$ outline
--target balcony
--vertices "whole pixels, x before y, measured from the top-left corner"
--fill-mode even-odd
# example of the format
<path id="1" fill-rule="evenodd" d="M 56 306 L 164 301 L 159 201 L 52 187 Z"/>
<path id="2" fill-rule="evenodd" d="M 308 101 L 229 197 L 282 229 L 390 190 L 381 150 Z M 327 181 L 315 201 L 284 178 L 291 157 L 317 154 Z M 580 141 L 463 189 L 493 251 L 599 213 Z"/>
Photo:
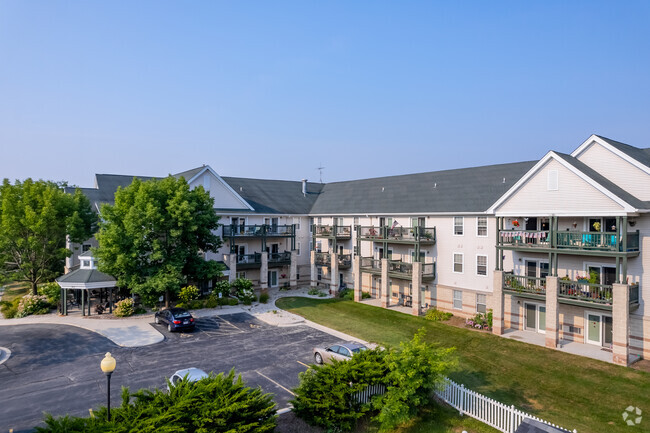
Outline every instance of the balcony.
<path id="1" fill-rule="evenodd" d="M 331 263 L 331 257 L 330 253 L 315 252 L 315 264 L 318 266 L 325 266 L 329 267 Z"/>
<path id="2" fill-rule="evenodd" d="M 358 236 L 363 240 L 400 243 L 436 243 L 436 228 L 414 227 L 397 227 L 393 228 L 386 226 L 382 227 L 378 226 L 360 226 Z"/>
<path id="3" fill-rule="evenodd" d="M 237 270 L 252 269 L 259 269 L 261 266 L 261 253 L 254 253 L 252 254 L 237 254 Z"/>
<path id="4" fill-rule="evenodd" d="M 550 250 L 558 252 L 565 251 L 569 253 L 585 254 L 596 253 L 600 255 L 607 255 L 607 253 L 632 253 L 629 255 L 637 255 L 639 251 L 639 231 L 625 233 L 619 240 L 617 232 L 583 232 L 569 231 L 553 233 L 547 230 L 500 230 L 498 239 L 500 247 L 509 247 L 509 249 L 537 249 L 546 252 Z"/>
<path id="5" fill-rule="evenodd" d="M 351 239 L 351 226 L 346 226 L 336 225 L 332 226 L 328 225 L 312 225 L 312 232 L 316 237 L 320 237 L 342 239 Z"/>
<path id="6" fill-rule="evenodd" d="M 559 279 L 558 284 L 558 302 L 564 304 L 607 310 L 611 311 L 613 299 L 613 286 L 611 285 L 590 283 L 584 280 L 574 281 L 563 279 Z M 546 278 L 539 278 L 522 276 L 510 274 L 504 274 L 503 291 L 525 298 L 535 299 L 544 301 L 546 298 Z M 630 308 L 638 307 L 639 303 L 639 284 L 635 283 L 628 286 Z"/>
<path id="7" fill-rule="evenodd" d="M 268 258 L 268 267 L 271 268 L 286 266 L 291 264 L 291 252 L 284 252 L 280 253 L 269 253 Z"/>
<path id="8" fill-rule="evenodd" d="M 352 259 L 351 254 L 338 254 L 337 256 L 338 264 L 338 268 L 341 269 L 348 269 L 351 267 L 352 263 Z"/>
<path id="9" fill-rule="evenodd" d="M 295 233 L 293 225 L 270 225 L 263 224 L 259 225 L 235 225 L 223 226 L 223 237 L 292 237 Z"/>
<path id="10" fill-rule="evenodd" d="M 515 293 L 520 296 L 535 299 L 539 299 L 544 300 L 546 296 L 546 279 L 533 277 L 522 276 L 511 274 L 504 274 L 504 281 L 503 290 L 507 292 Z"/>
<path id="11" fill-rule="evenodd" d="M 388 260 L 388 273 L 390 277 L 402 279 L 412 279 L 413 275 L 413 264 L 406 262 L 394 260 Z M 381 274 L 381 260 L 372 258 L 361 258 L 360 268 L 362 272 L 377 274 Z M 422 263 L 422 280 L 428 280 L 435 279 L 436 263 Z"/>

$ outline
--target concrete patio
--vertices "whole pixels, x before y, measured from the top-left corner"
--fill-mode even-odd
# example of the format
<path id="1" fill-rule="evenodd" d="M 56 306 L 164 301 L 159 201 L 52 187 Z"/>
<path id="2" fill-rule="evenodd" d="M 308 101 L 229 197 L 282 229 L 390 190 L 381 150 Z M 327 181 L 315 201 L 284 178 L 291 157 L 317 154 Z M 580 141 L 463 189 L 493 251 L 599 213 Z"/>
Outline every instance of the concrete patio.
<path id="1" fill-rule="evenodd" d="M 391 305 L 386 309 L 397 311 L 402 313 L 412 315 L 412 308 L 400 305 Z M 377 298 L 372 298 L 368 299 L 361 300 L 362 303 L 377 307 L 381 307 L 381 300 Z"/>

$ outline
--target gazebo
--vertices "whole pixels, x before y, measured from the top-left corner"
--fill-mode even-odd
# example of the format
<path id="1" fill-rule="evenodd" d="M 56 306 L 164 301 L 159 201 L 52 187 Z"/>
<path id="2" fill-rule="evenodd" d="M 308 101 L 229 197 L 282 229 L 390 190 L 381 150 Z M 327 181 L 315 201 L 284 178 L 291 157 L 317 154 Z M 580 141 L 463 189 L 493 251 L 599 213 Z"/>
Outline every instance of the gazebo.
<path id="1" fill-rule="evenodd" d="M 82 315 L 86 316 L 86 303 L 89 316 L 91 314 L 90 297 L 90 290 L 99 289 L 109 289 L 109 312 L 112 313 L 113 297 L 113 288 L 116 287 L 116 280 L 111 276 L 97 270 L 96 261 L 89 250 L 79 256 L 81 262 L 79 268 L 64 275 L 55 280 L 61 288 L 61 294 L 62 304 L 61 312 L 64 316 L 68 314 L 67 299 L 68 290 L 79 290 L 81 295 L 81 307 Z"/>

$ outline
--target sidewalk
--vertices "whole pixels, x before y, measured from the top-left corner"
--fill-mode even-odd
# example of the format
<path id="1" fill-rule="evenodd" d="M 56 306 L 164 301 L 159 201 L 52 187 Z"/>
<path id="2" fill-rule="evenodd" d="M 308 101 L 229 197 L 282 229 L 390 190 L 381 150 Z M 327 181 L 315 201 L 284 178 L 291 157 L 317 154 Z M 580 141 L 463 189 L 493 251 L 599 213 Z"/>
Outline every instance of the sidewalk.
<path id="1" fill-rule="evenodd" d="M 142 315 L 134 317 L 122 318 L 107 315 L 81 316 L 59 316 L 56 312 L 45 315 L 34 315 L 17 319 L 0 319 L 0 326 L 36 324 L 52 324 L 76 326 L 103 335 L 121 347 L 135 347 L 151 345 L 163 341 L 165 337 L 150 324 L 154 321 L 153 314 Z M 235 306 L 226 306 L 210 309 L 192 310 L 192 315 L 197 318 L 210 317 L 240 313 L 247 313 L 266 323 L 275 326 L 291 326 L 299 324 L 304 324 L 334 335 L 343 339 L 352 339 L 352 337 L 337 332 L 308 321 L 298 316 L 275 307 L 275 301 L 281 297 L 294 296 L 301 296 L 313 298 L 320 298 L 316 296 L 308 295 L 309 286 L 296 289 L 281 291 L 275 288 L 269 291 L 270 298 L 267 304 L 254 303 L 250 306 L 239 305 Z"/>

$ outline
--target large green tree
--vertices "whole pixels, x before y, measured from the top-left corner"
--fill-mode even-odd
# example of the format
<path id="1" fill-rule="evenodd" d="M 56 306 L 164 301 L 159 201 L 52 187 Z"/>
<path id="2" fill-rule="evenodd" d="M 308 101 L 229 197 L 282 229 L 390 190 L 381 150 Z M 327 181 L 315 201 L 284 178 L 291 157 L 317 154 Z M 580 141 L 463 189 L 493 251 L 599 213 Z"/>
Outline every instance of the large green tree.
<path id="1" fill-rule="evenodd" d="M 63 272 L 64 259 L 72 253 L 66 247 L 66 235 L 73 242 L 80 242 L 92 236 L 96 228 L 97 216 L 92 210 L 88 198 L 77 189 L 73 194 L 65 193 L 63 185 L 48 181 L 27 179 L 23 182 L 17 181 L 12 185 L 8 179 L 4 179 L 0 191 L 0 269 L 5 276 L 11 280 L 28 282 L 31 286 L 33 294 L 37 294 L 37 284 L 51 280 Z"/>
<path id="2" fill-rule="evenodd" d="M 127 288 L 143 297 L 146 302 L 152 302 L 164 293 L 168 306 L 170 292 L 176 292 L 189 280 L 208 280 L 220 275 L 220 267 L 217 262 L 204 260 L 202 252 L 216 252 L 221 245 L 221 239 L 213 233 L 218 227 L 219 218 L 214 211 L 214 200 L 201 186 L 192 189 L 184 179 L 169 176 L 163 179 L 156 179 L 144 182 L 135 178 L 132 184 L 116 192 L 114 205 L 103 205 L 100 212 L 101 218 L 99 231 L 96 236 L 99 244 L 95 254 L 100 260 L 98 269 L 115 277 L 119 285 Z"/>

